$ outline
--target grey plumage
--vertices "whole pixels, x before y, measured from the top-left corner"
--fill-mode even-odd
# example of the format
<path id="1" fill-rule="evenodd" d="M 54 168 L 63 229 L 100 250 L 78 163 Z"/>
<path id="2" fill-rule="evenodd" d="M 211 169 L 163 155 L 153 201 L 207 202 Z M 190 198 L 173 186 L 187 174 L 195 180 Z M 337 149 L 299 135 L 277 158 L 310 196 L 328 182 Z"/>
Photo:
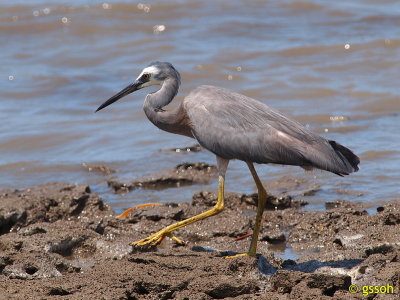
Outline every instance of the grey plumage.
<path id="1" fill-rule="evenodd" d="M 280 164 L 322 169 L 340 175 L 347 175 L 358 170 L 359 158 L 348 149 L 334 141 L 330 141 L 309 130 L 299 123 L 286 117 L 281 113 L 256 100 L 220 87 L 208 86 L 200 86 L 190 93 L 176 110 L 166 111 L 162 108 L 170 103 L 177 93 L 180 85 L 180 74 L 170 63 L 162 62 L 154 62 L 144 69 L 135 82 L 108 100 L 97 109 L 99 110 L 116 101 L 120 98 L 138 89 L 152 85 L 160 84 L 161 88 L 157 92 L 147 95 L 143 108 L 150 121 L 162 130 L 195 138 L 202 146 L 222 158 L 227 159 L 237 159 L 249 162 Z"/>
<path id="2" fill-rule="evenodd" d="M 171 102 L 178 92 L 180 81 L 180 75 L 170 63 L 154 62 L 144 69 L 136 81 L 103 103 L 97 111 L 111 104 L 128 94 L 142 88 L 153 85 L 162 85 L 159 90 L 146 96 L 143 107 L 145 113 L 149 120 L 160 129 L 173 133 L 195 138 L 203 147 L 216 154 L 219 177 L 217 202 L 213 208 L 200 214 L 168 226 L 144 239 L 131 243 L 135 246 L 156 245 L 167 236 L 180 244 L 184 244 L 181 240 L 172 235 L 173 231 L 221 212 L 224 207 L 224 191 L 225 173 L 230 159 L 238 159 L 246 162 L 252 175 L 258 191 L 258 202 L 254 228 L 249 251 L 244 254 L 240 254 L 234 257 L 245 255 L 256 256 L 258 236 L 260 232 L 263 213 L 267 199 L 267 195 L 254 167 L 253 163 L 269 163 L 299 166 L 305 168 L 316 168 L 332 172 L 341 176 L 349 174 L 358 170 L 359 158 L 348 149 L 338 143 L 326 139 L 307 129 L 299 123 L 286 117 L 279 112 L 258 101 L 240 94 L 222 88 L 211 86 L 201 86 L 192 91 L 183 101 L 178 108 L 168 111 L 164 110 L 165 106 Z"/>
<path id="3" fill-rule="evenodd" d="M 312 132 L 299 123 L 288 118 L 279 112 L 256 100 L 222 88 L 210 86 L 201 86 L 190 93 L 184 100 L 183 104 L 193 125 L 193 134 L 202 146 L 219 156 L 228 159 L 237 159 L 259 163 L 269 163 L 313 167 L 338 174 L 345 175 L 358 170 L 357 164 L 360 162 L 356 156 L 352 156 L 350 151 L 343 151 L 344 146 L 339 147 L 337 143 L 333 144 L 326 139 Z"/>
<path id="4" fill-rule="evenodd" d="M 170 62 L 153 62 L 148 65 L 149 66 L 154 66 L 157 70 L 157 71 L 154 75 L 155 79 L 162 81 L 168 78 L 168 77 L 177 79 L 178 85 L 180 85 L 180 75 L 179 73 Z"/>

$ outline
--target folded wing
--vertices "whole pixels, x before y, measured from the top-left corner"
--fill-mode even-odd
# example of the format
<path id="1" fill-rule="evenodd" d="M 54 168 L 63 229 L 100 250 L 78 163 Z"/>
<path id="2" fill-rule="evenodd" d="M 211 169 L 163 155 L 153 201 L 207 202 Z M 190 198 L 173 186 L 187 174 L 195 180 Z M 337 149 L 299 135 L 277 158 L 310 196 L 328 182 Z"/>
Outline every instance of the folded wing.
<path id="1" fill-rule="evenodd" d="M 300 166 L 305 167 L 314 167 L 341 175 L 346 175 L 358 170 L 359 158 L 348 149 L 334 141 L 330 141 L 318 135 L 307 129 L 299 123 L 286 117 L 279 112 L 258 101 L 222 88 L 210 86 L 201 86 L 188 95 L 184 100 L 183 105 L 192 124 L 192 132 L 194 136 L 202 146 L 219 156 L 228 159 L 236 159 L 258 163 L 269 163 Z"/>

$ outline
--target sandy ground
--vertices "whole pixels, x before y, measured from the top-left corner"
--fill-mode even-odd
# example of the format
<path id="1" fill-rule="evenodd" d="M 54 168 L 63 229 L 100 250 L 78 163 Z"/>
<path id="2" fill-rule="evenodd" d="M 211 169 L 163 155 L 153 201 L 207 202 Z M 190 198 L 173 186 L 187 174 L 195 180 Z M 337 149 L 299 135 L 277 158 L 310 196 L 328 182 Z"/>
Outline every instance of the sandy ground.
<path id="1" fill-rule="evenodd" d="M 192 204 L 169 204 L 135 210 L 124 220 L 116 219 L 113 210 L 85 185 L 71 185 L 63 183 L 51 183 L 23 190 L 0 191 L 0 300 L 25 299 L 186 299 L 190 300 L 227 299 L 398 299 L 400 280 L 400 200 L 388 203 L 378 208 L 375 214 L 369 215 L 360 204 L 339 201 L 325 211 L 305 211 L 299 208 L 306 204 L 288 196 L 280 198 L 269 197 L 270 204 L 266 210 L 257 256 L 225 259 L 226 255 L 247 251 L 251 238 L 235 239 L 251 232 L 257 199 L 256 195 L 226 194 L 226 210 L 219 215 L 179 230 L 176 235 L 188 243 L 184 246 L 177 246 L 167 238 L 155 249 L 137 249 L 129 246 L 129 242 L 143 238 L 170 224 L 209 209 L 217 199 L 215 193 L 204 191 L 194 194 Z M 303 255 L 296 260 L 284 260 L 275 255 L 273 249 L 287 244 Z M 393 293 L 371 293 L 362 286 L 384 286 L 388 292 L 393 285 Z M 353 294 L 348 291 L 351 284 L 357 285 L 358 292 Z"/>

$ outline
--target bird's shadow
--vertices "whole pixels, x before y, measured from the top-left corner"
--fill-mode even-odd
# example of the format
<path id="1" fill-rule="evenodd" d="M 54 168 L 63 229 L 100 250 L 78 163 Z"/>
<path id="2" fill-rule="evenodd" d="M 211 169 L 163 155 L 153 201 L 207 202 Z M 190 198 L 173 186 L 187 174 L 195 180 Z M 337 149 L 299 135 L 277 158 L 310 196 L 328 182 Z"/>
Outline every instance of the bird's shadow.
<path id="1" fill-rule="evenodd" d="M 276 267 L 267 260 L 269 259 L 260 254 L 256 254 L 257 262 L 255 266 L 261 274 L 273 276 L 278 270 L 299 271 L 305 273 L 314 273 L 316 270 L 324 267 L 336 269 L 351 269 L 363 262 L 363 259 L 347 259 L 336 261 L 325 261 L 311 260 L 299 263 L 289 259 L 284 261 L 279 267 Z M 194 252 L 191 254 L 187 254 L 156 253 L 155 256 L 170 256 L 193 257 L 198 256 L 195 252 L 204 252 L 213 253 L 218 256 L 222 257 L 233 256 L 241 253 L 230 251 L 219 251 L 213 248 L 198 246 L 194 246 L 190 249 Z M 146 252 L 153 252 L 155 248 L 150 247 Z M 141 251 L 136 252 L 143 252 L 143 248 Z M 239 258 L 232 258 L 235 259 L 241 259 Z"/>
<path id="2" fill-rule="evenodd" d="M 258 262 L 257 267 L 260 272 L 265 275 L 273 275 L 279 270 L 298 271 L 306 273 L 314 273 L 318 269 L 325 267 L 337 269 L 347 269 L 349 270 L 360 264 L 364 260 L 360 259 L 348 259 L 337 261 L 329 261 L 323 262 L 316 260 L 311 260 L 299 263 L 292 261 L 287 261 L 283 262 L 280 268 L 276 268 L 272 266 L 264 256 L 260 255 L 258 258 Z"/>
<path id="3" fill-rule="evenodd" d="M 333 261 L 329 261 L 323 262 L 316 260 L 311 260 L 304 262 L 286 265 L 284 261 L 282 269 L 286 270 L 299 271 L 307 273 L 312 273 L 316 271 L 318 269 L 324 267 L 334 268 L 341 269 L 351 269 L 360 264 L 363 260 L 361 259 L 343 259 L 345 260 Z"/>
<path id="4" fill-rule="evenodd" d="M 347 269 L 349 270 L 360 264 L 364 260 L 360 259 L 347 259 L 336 261 L 325 261 L 311 260 L 299 263 L 289 259 L 283 262 L 279 268 L 274 267 L 268 260 L 265 256 L 258 254 L 257 257 L 257 268 L 259 272 L 265 275 L 273 275 L 279 270 L 298 271 L 306 273 L 314 273 L 318 269 L 324 267 L 334 268 L 341 269 Z M 197 246 L 191 249 L 198 252 L 217 252 L 219 256 L 223 256 L 222 257 L 235 255 L 240 253 L 229 251 L 220 251 L 210 248 L 205 248 Z"/>

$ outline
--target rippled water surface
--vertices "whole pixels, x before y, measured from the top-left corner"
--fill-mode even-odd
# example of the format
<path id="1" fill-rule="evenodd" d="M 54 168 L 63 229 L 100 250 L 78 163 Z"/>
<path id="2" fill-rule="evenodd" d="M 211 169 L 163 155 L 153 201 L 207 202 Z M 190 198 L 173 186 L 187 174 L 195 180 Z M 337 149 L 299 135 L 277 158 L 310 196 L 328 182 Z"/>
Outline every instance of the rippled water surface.
<path id="1" fill-rule="evenodd" d="M 129 1 L 34 1 L 0 1 L 0 89 L 0 118 L 0 188 L 20 188 L 51 181 L 67 181 L 73 183 L 88 183 L 119 211 L 132 204 L 153 201 L 190 201 L 192 193 L 204 189 L 216 189 L 216 180 L 207 186 L 197 185 L 159 191 L 137 190 L 125 195 L 112 195 L 103 175 L 89 172 L 81 164 L 104 164 L 116 170 L 114 176 L 126 181 L 173 167 L 184 161 L 203 161 L 215 164 L 215 157 L 207 151 L 186 154 L 162 150 L 194 144 L 194 140 L 160 131 L 147 120 L 141 108 L 147 90 L 141 90 L 99 113 L 93 114 L 98 105 L 132 81 L 149 62 L 156 60 L 171 61 L 181 73 L 183 85 L 175 102 L 179 102 L 192 89 L 201 84 L 211 84 L 228 88 L 259 100 L 290 115 L 312 129 L 353 149 L 362 159 L 360 172 L 344 178 L 324 172 L 305 173 L 299 167 L 257 166 L 265 184 L 287 175 L 322 185 L 313 197 L 307 197 L 312 209 L 323 208 L 324 202 L 342 199 L 364 202 L 372 207 L 400 196 L 400 86 L 399 82 L 400 60 L 400 3 L 396 0 L 374 1 L 359 0 L 347 1 L 155 1 L 147 3 L 133 3 Z M 255 190 L 250 174 L 242 161 L 233 161 L 229 166 L 226 190 L 247 193 Z"/>

